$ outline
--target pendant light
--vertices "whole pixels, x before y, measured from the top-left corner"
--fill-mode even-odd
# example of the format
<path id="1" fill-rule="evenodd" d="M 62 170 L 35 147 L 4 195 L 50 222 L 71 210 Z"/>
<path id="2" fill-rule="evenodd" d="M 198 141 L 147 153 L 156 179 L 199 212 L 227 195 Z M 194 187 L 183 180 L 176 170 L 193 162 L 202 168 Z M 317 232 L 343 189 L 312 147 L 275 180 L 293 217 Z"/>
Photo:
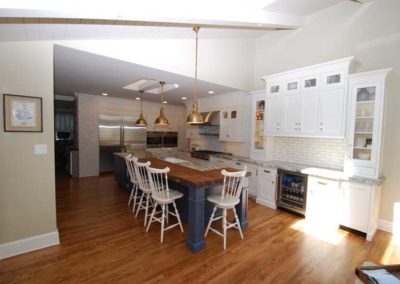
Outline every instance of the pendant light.
<path id="1" fill-rule="evenodd" d="M 140 97 L 140 116 L 138 120 L 136 122 L 136 126 L 142 127 L 146 127 L 147 125 L 147 123 L 145 119 L 144 120 L 143 111 L 143 95 L 144 91 L 143 90 L 139 90 L 140 94 L 141 94 Z"/>
<path id="2" fill-rule="evenodd" d="M 157 117 L 155 121 L 155 125 L 160 126 L 165 126 L 169 125 L 169 124 L 168 120 L 164 114 L 163 103 L 163 89 L 165 82 L 161 81 L 160 84 L 161 84 L 161 88 L 160 105 L 160 113 L 159 117 Z"/>
<path id="3" fill-rule="evenodd" d="M 190 124 L 202 124 L 204 123 L 204 119 L 202 115 L 198 112 L 197 91 L 198 91 L 197 71 L 198 51 L 198 32 L 200 28 L 199 26 L 193 28 L 193 30 L 196 34 L 196 43 L 195 64 L 195 86 L 194 99 L 192 103 L 192 108 L 191 112 L 188 116 L 187 119 L 187 123 Z"/>

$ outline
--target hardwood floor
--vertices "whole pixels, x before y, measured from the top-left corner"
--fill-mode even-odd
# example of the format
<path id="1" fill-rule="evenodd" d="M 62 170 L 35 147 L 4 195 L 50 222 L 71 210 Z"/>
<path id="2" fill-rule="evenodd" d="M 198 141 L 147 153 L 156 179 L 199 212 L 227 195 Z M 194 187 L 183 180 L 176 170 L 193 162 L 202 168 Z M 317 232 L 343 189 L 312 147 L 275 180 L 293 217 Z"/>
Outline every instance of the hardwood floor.
<path id="1" fill-rule="evenodd" d="M 400 263 L 400 245 L 395 245 L 390 234 L 379 231 L 372 242 L 366 242 L 363 237 L 342 230 L 334 236 L 318 235 L 306 232 L 303 219 L 293 215 L 261 206 L 250 200 L 249 209 L 250 228 L 244 232 L 244 240 L 240 240 L 239 233 L 235 230 L 229 230 L 227 251 L 223 251 L 222 238 L 212 233 L 208 234 L 206 249 L 197 254 L 193 254 L 185 247 L 185 235 L 176 228 L 166 232 L 163 245 L 159 243 L 160 233 L 159 224 L 154 224 L 147 234 L 143 226 L 143 213 L 136 220 L 127 205 L 128 193 L 119 189 L 111 174 L 99 177 L 79 179 L 62 178 L 57 181 L 57 216 L 61 245 L 40 250 L 0 261 L 0 283 L 79 283 L 83 282 L 112 283 L 206 283 L 354 283 L 354 268 L 365 260 L 383 264 Z"/>

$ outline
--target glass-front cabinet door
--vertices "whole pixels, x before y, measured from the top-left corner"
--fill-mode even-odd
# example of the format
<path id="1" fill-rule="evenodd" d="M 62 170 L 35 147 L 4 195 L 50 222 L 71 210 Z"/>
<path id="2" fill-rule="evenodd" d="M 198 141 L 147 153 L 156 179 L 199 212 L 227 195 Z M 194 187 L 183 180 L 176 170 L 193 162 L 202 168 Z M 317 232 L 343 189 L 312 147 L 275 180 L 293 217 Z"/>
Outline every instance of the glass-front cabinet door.
<path id="1" fill-rule="evenodd" d="M 376 103 L 376 98 L 377 86 L 373 85 L 360 85 L 355 88 L 355 100 L 354 119 L 352 128 L 354 129 L 354 134 L 352 146 L 352 159 L 362 161 L 373 161 L 375 154 L 373 151 L 373 147 L 376 139 L 374 131 Z"/>
<path id="2" fill-rule="evenodd" d="M 255 117 L 252 118 L 255 120 L 255 130 L 253 134 L 254 136 L 253 144 L 254 142 L 253 148 L 257 150 L 264 150 L 264 123 L 265 115 L 264 117 L 265 107 L 265 100 L 256 100 L 255 103 Z"/>

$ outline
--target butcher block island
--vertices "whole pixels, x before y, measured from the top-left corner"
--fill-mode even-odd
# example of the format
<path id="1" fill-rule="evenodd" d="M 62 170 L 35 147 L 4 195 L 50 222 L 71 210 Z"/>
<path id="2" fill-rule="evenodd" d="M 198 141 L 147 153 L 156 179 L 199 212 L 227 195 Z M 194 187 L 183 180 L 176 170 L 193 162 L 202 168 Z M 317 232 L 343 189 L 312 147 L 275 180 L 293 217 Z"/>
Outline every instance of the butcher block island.
<path id="1" fill-rule="evenodd" d="M 224 177 L 221 173 L 222 168 L 213 165 L 209 162 L 198 161 L 194 159 L 181 160 L 181 159 L 169 157 L 163 160 L 154 158 L 149 158 L 141 159 L 141 161 L 151 161 L 151 167 L 158 168 L 162 168 L 169 167 L 168 180 L 170 188 L 183 193 L 184 197 L 176 201 L 177 206 L 182 220 L 188 224 L 187 247 L 194 253 L 202 250 L 205 246 L 204 231 L 210 217 L 212 213 L 213 205 L 207 201 L 207 196 L 217 192 L 220 192 Z M 130 191 L 131 185 L 127 177 L 127 170 L 124 158 L 126 154 L 116 153 L 114 160 L 114 168 L 116 178 L 120 186 Z M 240 198 L 240 202 L 236 207 L 242 230 L 246 230 L 248 226 L 248 178 L 249 172 L 245 179 L 243 189 Z M 226 168 L 227 171 L 237 171 L 241 169 Z"/>

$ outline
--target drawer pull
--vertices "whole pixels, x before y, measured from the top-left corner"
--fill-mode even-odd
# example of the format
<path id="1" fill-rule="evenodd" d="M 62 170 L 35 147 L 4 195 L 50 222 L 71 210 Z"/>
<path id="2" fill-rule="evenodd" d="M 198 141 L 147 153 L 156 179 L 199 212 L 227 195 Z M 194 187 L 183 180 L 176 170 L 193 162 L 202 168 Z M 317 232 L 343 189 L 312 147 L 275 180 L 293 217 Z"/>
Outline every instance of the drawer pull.
<path id="1" fill-rule="evenodd" d="M 328 183 L 318 181 L 318 184 L 326 186 L 327 184 Z"/>
<path id="2" fill-rule="evenodd" d="M 240 166 L 242 164 L 237 162 L 237 163 L 235 164 Z"/>
<path id="3" fill-rule="evenodd" d="M 271 171 L 265 170 L 263 171 L 266 173 L 271 173 Z"/>

